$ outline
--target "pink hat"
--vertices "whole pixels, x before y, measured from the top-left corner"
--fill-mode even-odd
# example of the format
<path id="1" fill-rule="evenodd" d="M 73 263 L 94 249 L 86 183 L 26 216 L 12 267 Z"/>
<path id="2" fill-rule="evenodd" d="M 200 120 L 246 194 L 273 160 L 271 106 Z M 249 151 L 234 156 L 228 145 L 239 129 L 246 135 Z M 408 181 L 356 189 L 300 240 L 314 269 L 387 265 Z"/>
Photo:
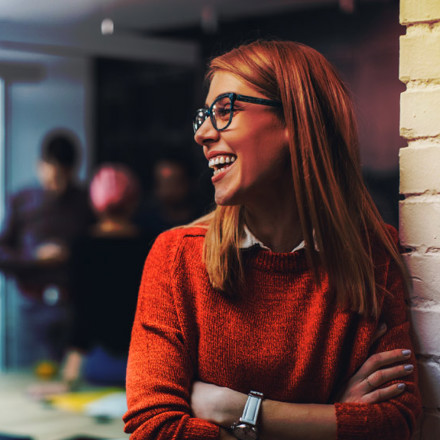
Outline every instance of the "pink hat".
<path id="1" fill-rule="evenodd" d="M 130 169 L 124 165 L 120 164 L 105 164 L 98 169 L 94 176 L 90 185 L 90 197 L 93 207 L 98 214 L 126 215 L 130 213 L 139 201 L 140 195 L 140 185 L 138 179 Z"/>

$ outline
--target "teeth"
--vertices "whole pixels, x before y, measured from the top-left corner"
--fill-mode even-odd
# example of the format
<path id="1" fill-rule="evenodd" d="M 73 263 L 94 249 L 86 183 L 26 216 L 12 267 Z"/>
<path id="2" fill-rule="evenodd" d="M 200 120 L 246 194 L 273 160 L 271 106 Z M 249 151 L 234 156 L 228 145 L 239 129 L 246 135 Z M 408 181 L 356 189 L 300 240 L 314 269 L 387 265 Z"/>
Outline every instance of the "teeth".
<path id="1" fill-rule="evenodd" d="M 229 164 L 235 162 L 236 158 L 235 156 L 217 156 L 217 157 L 210 159 L 208 165 L 211 168 L 215 168 L 216 165 L 223 164 Z"/>

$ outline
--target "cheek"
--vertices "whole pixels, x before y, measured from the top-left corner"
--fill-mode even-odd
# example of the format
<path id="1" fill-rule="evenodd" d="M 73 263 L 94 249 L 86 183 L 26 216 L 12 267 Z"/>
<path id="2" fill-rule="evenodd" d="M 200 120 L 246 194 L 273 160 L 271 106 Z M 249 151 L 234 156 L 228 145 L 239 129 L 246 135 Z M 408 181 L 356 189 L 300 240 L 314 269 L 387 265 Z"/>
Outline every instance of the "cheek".
<path id="1" fill-rule="evenodd" d="M 265 135 L 263 134 L 257 139 L 251 160 L 252 164 L 258 168 L 269 168 L 278 169 L 283 165 L 290 162 L 290 153 L 288 144 L 281 136 Z"/>

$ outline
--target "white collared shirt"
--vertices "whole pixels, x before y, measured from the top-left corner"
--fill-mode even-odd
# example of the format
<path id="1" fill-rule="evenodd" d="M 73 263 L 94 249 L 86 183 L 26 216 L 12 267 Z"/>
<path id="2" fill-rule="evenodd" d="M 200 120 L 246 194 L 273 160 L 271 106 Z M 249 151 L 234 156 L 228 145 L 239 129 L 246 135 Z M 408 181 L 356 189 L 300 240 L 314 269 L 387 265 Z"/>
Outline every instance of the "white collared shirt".
<path id="1" fill-rule="evenodd" d="M 263 249 L 271 251 L 271 249 L 265 245 L 253 235 L 246 225 L 244 225 L 243 229 L 244 235 L 241 241 L 240 246 L 241 249 L 246 249 L 256 245 L 260 246 Z M 291 252 L 294 252 L 299 250 L 305 247 L 305 242 L 304 240 L 294 248 Z"/>

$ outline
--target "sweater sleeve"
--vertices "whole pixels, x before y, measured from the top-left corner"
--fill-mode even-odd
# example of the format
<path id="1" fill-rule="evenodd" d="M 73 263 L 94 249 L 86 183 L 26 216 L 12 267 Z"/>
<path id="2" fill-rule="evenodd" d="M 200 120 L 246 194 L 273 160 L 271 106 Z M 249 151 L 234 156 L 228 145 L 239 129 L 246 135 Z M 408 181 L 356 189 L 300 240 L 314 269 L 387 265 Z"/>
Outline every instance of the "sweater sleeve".
<path id="1" fill-rule="evenodd" d="M 418 388 L 417 372 L 416 368 L 411 375 L 393 381 L 390 383 L 406 383 L 406 390 L 395 398 L 376 404 L 335 403 L 337 422 L 337 440 L 373 439 L 378 440 L 397 440 L 410 439 L 418 417 L 421 412 L 421 400 Z M 404 296 L 403 280 L 396 264 L 390 263 L 388 271 L 385 297 L 382 310 L 381 322 L 386 322 L 388 329 L 386 334 L 382 336 L 374 351 L 376 353 L 399 348 L 404 349 L 411 349 L 412 353 L 411 358 L 408 362 L 417 366 L 410 334 L 410 328 Z"/>
<path id="2" fill-rule="evenodd" d="M 127 392 L 128 412 L 124 415 L 125 431 L 132 434 L 131 440 L 199 440 L 219 439 L 219 427 L 204 420 L 192 417 L 190 409 L 190 389 L 194 372 L 194 368 L 180 328 L 178 314 L 175 308 L 173 266 L 177 264 L 178 246 L 179 242 L 175 233 L 166 232 L 158 237 L 149 254 L 145 263 L 131 340 L 127 371 Z"/>

